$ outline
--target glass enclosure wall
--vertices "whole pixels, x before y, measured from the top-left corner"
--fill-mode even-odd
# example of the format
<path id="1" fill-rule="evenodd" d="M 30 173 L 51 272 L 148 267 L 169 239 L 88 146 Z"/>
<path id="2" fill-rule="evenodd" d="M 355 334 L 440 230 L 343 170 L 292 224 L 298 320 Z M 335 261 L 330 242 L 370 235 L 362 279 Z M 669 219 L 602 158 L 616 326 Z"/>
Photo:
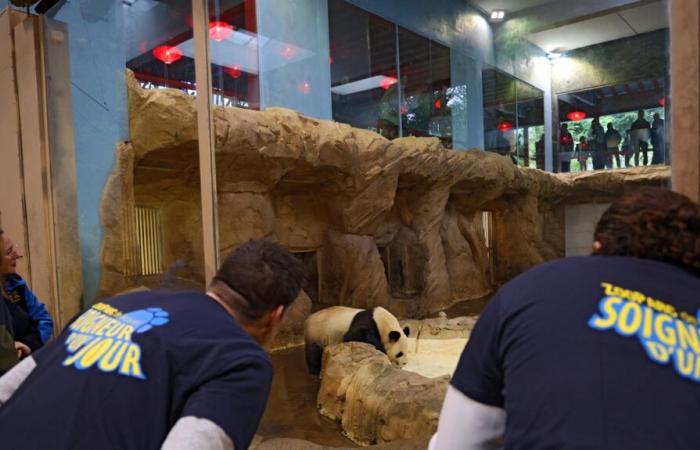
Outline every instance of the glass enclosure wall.
<path id="1" fill-rule="evenodd" d="M 423 137 L 434 136 L 440 138 L 446 148 L 452 148 L 452 119 L 450 111 L 452 105 L 449 97 L 451 82 L 450 50 L 446 47 L 407 30 L 399 27 L 400 81 L 402 92 L 403 106 L 400 110 L 402 122 L 402 132 L 404 136 L 416 136 Z"/>
<path id="2" fill-rule="evenodd" d="M 209 0 L 207 24 L 213 105 L 258 110 L 286 106 L 313 118 L 329 119 L 374 131 L 389 139 L 406 136 L 437 137 L 447 149 L 477 148 L 502 154 L 520 166 L 557 171 L 574 171 L 669 163 L 671 149 L 669 137 L 667 23 L 664 0 L 632 2 L 622 10 L 605 1 L 582 5 L 586 12 L 547 7 L 538 1 L 500 23 L 489 23 L 485 0 L 472 1 L 480 10 L 461 0 L 441 0 L 433 3 L 414 0 Z M 130 263 L 109 276 L 121 276 L 130 285 L 152 285 L 166 274 L 203 284 L 197 126 L 181 128 L 183 103 L 191 119 L 196 117 L 193 96 L 197 95 L 192 0 L 87 0 L 56 3 L 46 15 L 68 24 L 78 191 L 80 237 L 87 302 L 92 300 L 106 274 L 101 273 L 104 245 L 100 214 L 109 175 L 124 162 L 125 154 L 115 152 L 115 145 L 136 133 L 150 133 L 152 147 L 132 149 L 135 208 L 125 222 L 124 239 L 130 243 Z M 184 93 L 176 96 L 177 113 L 167 105 L 142 105 L 128 82 L 146 89 L 174 88 Z M 190 233 L 185 237 L 167 234 L 171 224 L 183 220 L 186 212 Z M 589 17 L 624 18 L 629 28 L 602 25 Z M 158 126 L 144 131 L 143 114 L 158 114 Z M 219 171 L 231 168 L 221 159 Z M 220 200 L 229 188 L 220 186 Z M 184 180 L 186 187 L 171 188 Z"/>
<path id="3" fill-rule="evenodd" d="M 510 157 L 514 163 L 523 166 L 544 169 L 544 95 L 543 91 L 493 67 L 486 67 L 483 73 L 485 150 L 494 152 Z"/>
<path id="4" fill-rule="evenodd" d="M 331 82 L 333 119 L 361 128 L 373 130 L 390 139 L 401 136 L 438 137 L 448 149 L 452 147 L 452 95 L 450 51 L 447 47 L 340 0 L 329 0 L 329 13 Z"/>
<path id="5" fill-rule="evenodd" d="M 142 1 L 135 2 L 123 7 L 127 65 L 143 88 L 179 88 L 190 95 L 196 95 L 195 76 L 195 48 L 192 26 L 191 1 L 182 0 L 165 3 Z M 258 43 L 256 33 L 255 0 L 234 0 L 223 3 L 211 2 L 212 18 L 207 25 L 210 42 L 210 52 L 212 76 L 213 101 L 216 105 L 259 109 L 258 56 Z"/>
<path id="6" fill-rule="evenodd" d="M 185 128 L 178 125 L 178 115 L 195 113 L 191 95 L 196 93 L 191 1 L 158 2 L 154 1 L 119 2 L 106 0 L 88 2 L 61 2 L 48 14 L 68 25 L 71 79 L 66 81 L 72 88 L 73 125 L 76 158 L 79 226 L 84 283 L 83 303 L 90 304 L 102 292 L 120 290 L 141 286 L 153 288 L 201 288 L 204 284 L 200 201 L 195 121 Z M 130 69 L 137 83 L 136 88 L 176 88 L 186 93 L 177 112 L 174 104 L 156 102 L 147 108 L 134 96 L 129 95 L 129 79 L 125 69 Z M 149 135 L 151 145 L 146 148 L 135 148 L 127 143 L 133 134 Z M 177 141 L 179 146 L 168 147 Z"/>
<path id="7" fill-rule="evenodd" d="M 399 75 L 397 65 L 396 25 L 390 23 L 342 0 L 329 0 L 329 23 L 331 82 L 333 120 L 349 124 L 359 128 L 370 129 L 390 139 L 400 137 L 401 117 Z M 407 113 L 405 104 L 402 112 Z"/>

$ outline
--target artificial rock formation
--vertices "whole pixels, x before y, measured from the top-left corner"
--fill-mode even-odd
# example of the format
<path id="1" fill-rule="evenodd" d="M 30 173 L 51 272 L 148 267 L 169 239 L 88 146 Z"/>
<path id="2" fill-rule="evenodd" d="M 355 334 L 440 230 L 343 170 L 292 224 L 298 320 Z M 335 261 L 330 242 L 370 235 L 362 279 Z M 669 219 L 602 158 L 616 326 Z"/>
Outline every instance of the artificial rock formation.
<path id="1" fill-rule="evenodd" d="M 436 430 L 441 407 L 447 387 L 449 377 L 427 378 L 418 374 L 393 367 L 387 356 L 368 344 L 356 342 L 327 346 L 323 355 L 323 365 L 318 400 L 319 411 L 324 415 L 340 423 L 345 435 L 361 446 L 394 441 L 429 438 Z"/>
<path id="2" fill-rule="evenodd" d="M 503 282 L 538 263 L 564 255 L 564 209 L 567 204 L 609 202 L 635 186 L 668 182 L 668 168 L 656 167 L 559 175 L 514 166 L 508 158 L 482 151 L 454 151 L 443 148 L 437 139 L 408 137 L 390 141 L 373 132 L 330 121 L 316 120 L 287 109 L 273 108 L 263 112 L 218 106 L 214 111 L 220 245 L 222 254 L 252 238 L 272 238 L 299 255 L 311 272 L 311 282 L 304 288 L 314 305 L 385 306 L 400 317 L 421 317 L 448 308 L 455 303 L 486 298 Z M 129 73 L 128 80 L 130 145 L 118 145 L 117 164 L 104 195 L 103 210 L 105 221 L 101 294 L 109 294 L 135 284 L 144 284 L 130 260 L 138 249 L 126 248 L 133 220 L 129 213 L 135 205 L 157 209 L 161 219 L 163 269 L 176 273 L 179 281 L 204 286 L 196 119 L 193 98 L 178 90 L 143 90 Z M 491 225 L 484 227 L 484 213 L 490 213 Z"/>

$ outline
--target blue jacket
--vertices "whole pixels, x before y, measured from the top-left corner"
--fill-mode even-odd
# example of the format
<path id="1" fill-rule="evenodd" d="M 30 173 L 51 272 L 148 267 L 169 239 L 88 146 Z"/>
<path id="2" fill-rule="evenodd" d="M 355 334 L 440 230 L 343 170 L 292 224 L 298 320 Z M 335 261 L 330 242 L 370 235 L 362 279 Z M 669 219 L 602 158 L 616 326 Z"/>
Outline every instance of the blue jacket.
<path id="1" fill-rule="evenodd" d="M 39 334 L 44 345 L 51 337 L 53 333 L 53 321 L 48 312 L 44 304 L 39 301 L 35 295 L 29 288 L 23 278 L 18 275 L 11 275 L 4 278 L 6 278 L 4 287 L 6 294 L 12 297 L 17 296 L 24 299 L 27 307 L 28 313 L 38 324 Z"/>

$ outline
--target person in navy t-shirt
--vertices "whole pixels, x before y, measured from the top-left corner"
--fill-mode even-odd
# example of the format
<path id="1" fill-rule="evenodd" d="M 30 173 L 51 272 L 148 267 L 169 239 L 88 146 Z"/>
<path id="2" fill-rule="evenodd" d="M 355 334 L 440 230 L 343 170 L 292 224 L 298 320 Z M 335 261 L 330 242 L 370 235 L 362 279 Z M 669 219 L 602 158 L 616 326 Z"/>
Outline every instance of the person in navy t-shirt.
<path id="1" fill-rule="evenodd" d="M 472 333 L 449 386 L 438 427 L 430 448 L 440 450 L 490 448 L 529 449 L 696 449 L 700 444 L 700 331 L 698 327 L 700 304 L 700 207 L 679 194 L 661 188 L 641 188 L 612 204 L 596 226 L 593 256 L 568 258 L 540 265 L 504 285 L 486 307 Z"/>
<path id="2" fill-rule="evenodd" d="M 70 323 L 57 339 L 22 362 L 0 379 L 0 447 L 14 450 L 46 448 L 55 449 L 246 449 L 251 442 L 266 404 L 272 377 L 271 362 L 261 346 L 274 336 L 285 310 L 298 295 L 305 278 L 304 266 L 281 246 L 265 241 L 252 241 L 239 248 L 226 259 L 210 284 L 207 293 L 139 292 L 107 299 L 94 305 Z"/>

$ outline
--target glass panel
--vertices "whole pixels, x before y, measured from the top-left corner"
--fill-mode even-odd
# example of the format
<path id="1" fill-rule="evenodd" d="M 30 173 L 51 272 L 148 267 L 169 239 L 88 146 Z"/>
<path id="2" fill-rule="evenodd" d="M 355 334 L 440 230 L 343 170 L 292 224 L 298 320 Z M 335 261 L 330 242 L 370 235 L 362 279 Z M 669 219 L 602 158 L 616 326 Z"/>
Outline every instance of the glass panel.
<path id="1" fill-rule="evenodd" d="M 87 305 L 104 296 L 138 286 L 153 288 L 202 288 L 204 284 L 196 125 L 193 98 L 176 91 L 156 91 L 152 89 L 174 88 L 195 95 L 194 60 L 191 1 L 172 2 L 95 0 L 90 2 L 59 2 L 50 13 L 67 24 L 70 64 L 70 79 L 52 80 L 52 84 L 64 83 L 72 88 L 72 124 L 75 141 L 79 228 L 84 280 L 84 301 Z"/>
<path id="2" fill-rule="evenodd" d="M 261 109 L 269 107 L 283 107 L 293 109 L 308 116 L 324 119 L 331 119 L 330 67 L 328 13 L 327 2 L 315 0 L 293 0 L 289 1 L 269 0 L 255 0 L 258 18 L 260 91 Z"/>
<path id="3" fill-rule="evenodd" d="M 517 99 L 515 78 L 504 73 L 494 68 L 489 67 L 484 69 L 482 73 L 483 86 L 484 130 L 485 150 L 509 156 L 515 160 L 517 136 L 516 130 L 517 122 L 516 105 Z"/>
<path id="4" fill-rule="evenodd" d="M 259 109 L 259 69 L 258 50 L 260 43 L 257 33 L 255 0 L 236 0 L 232 1 L 209 1 L 210 20 L 208 25 L 210 53 L 212 75 L 213 103 L 222 106 L 233 106 L 251 109 Z"/>
<path id="5" fill-rule="evenodd" d="M 331 84 L 333 119 L 360 128 L 369 129 L 391 139 L 399 137 L 399 97 L 398 74 L 396 64 L 396 27 L 392 24 L 351 5 L 342 0 L 329 0 L 330 61 L 331 65 Z"/>
<path id="6" fill-rule="evenodd" d="M 129 6 L 123 5 L 124 19 L 124 36 L 126 43 L 126 65 L 132 72 L 143 88 L 162 88 L 167 87 L 180 89 L 191 95 L 196 95 L 195 86 L 194 45 L 192 25 L 191 2 L 179 1 L 171 4 L 160 2 L 134 2 Z"/>
<path id="7" fill-rule="evenodd" d="M 517 122 L 518 136 L 516 153 L 516 157 L 519 165 L 523 166 L 536 168 L 544 170 L 544 148 L 545 144 L 544 137 L 544 95 L 543 91 L 520 80 L 516 80 L 517 106 Z"/>
<path id="8" fill-rule="evenodd" d="M 452 125 L 448 94 L 450 86 L 450 53 L 448 48 L 403 28 L 399 28 L 400 79 L 402 94 L 401 118 L 403 136 L 434 136 L 439 137 L 445 146 L 451 149 L 452 143 Z"/>

